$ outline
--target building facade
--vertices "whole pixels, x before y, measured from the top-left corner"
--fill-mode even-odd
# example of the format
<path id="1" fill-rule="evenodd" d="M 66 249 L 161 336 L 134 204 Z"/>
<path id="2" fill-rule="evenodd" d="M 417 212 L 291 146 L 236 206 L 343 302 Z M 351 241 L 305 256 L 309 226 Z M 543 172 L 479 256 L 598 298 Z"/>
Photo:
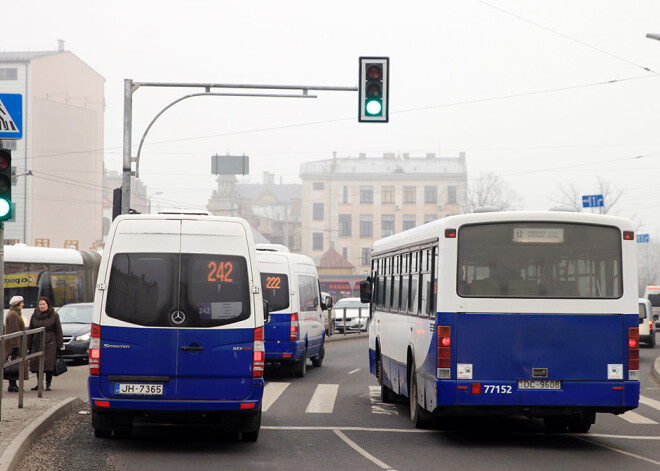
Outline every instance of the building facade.
<path id="1" fill-rule="evenodd" d="M 5 240 L 10 243 L 21 243 L 54 247 L 76 247 L 84 251 L 96 246 L 102 241 L 103 227 L 103 209 L 104 78 L 71 52 L 65 50 L 61 41 L 58 50 L 39 52 L 0 52 L 0 93 L 22 94 L 23 100 L 23 138 L 19 140 L 3 140 L 3 146 L 12 149 L 12 167 L 16 167 L 12 193 L 14 212 L 13 219 L 5 223 Z"/>
<path id="2" fill-rule="evenodd" d="M 334 249 L 355 267 L 355 274 L 362 274 L 369 270 L 371 243 L 378 239 L 450 215 L 459 214 L 465 202 L 467 187 L 467 171 L 465 154 L 461 152 L 458 158 L 441 158 L 429 153 L 424 157 L 412 157 L 407 154 L 398 155 L 388 153 L 379 158 L 369 158 L 363 153 L 357 158 L 337 158 L 307 163 L 301 165 L 302 193 L 302 253 L 311 256 L 318 264 L 322 255 L 330 249 Z"/>

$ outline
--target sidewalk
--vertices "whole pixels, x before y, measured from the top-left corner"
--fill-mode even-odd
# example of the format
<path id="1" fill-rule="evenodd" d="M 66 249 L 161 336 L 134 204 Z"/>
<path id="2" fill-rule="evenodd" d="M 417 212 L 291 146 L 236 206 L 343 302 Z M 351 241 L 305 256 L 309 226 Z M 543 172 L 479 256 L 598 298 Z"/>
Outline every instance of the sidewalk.
<path id="1" fill-rule="evenodd" d="M 14 469 L 25 452 L 38 436 L 44 431 L 56 420 L 73 409 L 83 401 L 87 401 L 87 388 L 88 366 L 84 365 L 69 366 L 69 370 L 63 375 L 53 378 L 51 392 L 43 391 L 43 398 L 38 398 L 38 392 L 29 389 L 36 385 L 36 374 L 30 374 L 30 378 L 24 382 L 23 409 L 18 409 L 18 393 L 11 393 L 7 392 L 8 381 L 4 381 L 2 385 L 2 407 L 0 421 L 0 471 L 10 471 Z"/>

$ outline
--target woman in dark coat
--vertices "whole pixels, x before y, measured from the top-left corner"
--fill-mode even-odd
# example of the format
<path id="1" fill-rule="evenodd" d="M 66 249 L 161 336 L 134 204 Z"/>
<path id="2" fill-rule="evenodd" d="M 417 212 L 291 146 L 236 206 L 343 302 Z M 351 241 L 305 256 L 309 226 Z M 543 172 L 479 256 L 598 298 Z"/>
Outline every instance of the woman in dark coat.
<path id="1" fill-rule="evenodd" d="M 46 391 L 51 391 L 51 383 L 55 366 L 57 351 L 63 347 L 63 335 L 59 315 L 54 311 L 48 298 L 44 297 L 40 297 L 38 301 L 38 309 L 35 309 L 30 321 L 29 328 L 33 329 L 45 327 L 45 341 L 44 364 L 44 370 L 46 378 Z M 41 334 L 31 336 L 31 341 L 30 352 L 36 352 L 41 350 Z M 30 359 L 30 371 L 37 373 L 37 385 L 31 390 L 37 390 L 40 378 L 38 377 L 39 363 L 39 357 Z"/>

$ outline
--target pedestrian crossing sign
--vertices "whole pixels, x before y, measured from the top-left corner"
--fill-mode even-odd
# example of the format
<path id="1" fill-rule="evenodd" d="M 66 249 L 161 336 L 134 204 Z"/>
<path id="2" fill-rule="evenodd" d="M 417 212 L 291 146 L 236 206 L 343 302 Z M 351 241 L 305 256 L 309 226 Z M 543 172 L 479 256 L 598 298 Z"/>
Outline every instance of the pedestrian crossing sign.
<path id="1" fill-rule="evenodd" d="M 21 139 L 23 136 L 23 123 L 22 94 L 0 94 L 0 139 Z"/>

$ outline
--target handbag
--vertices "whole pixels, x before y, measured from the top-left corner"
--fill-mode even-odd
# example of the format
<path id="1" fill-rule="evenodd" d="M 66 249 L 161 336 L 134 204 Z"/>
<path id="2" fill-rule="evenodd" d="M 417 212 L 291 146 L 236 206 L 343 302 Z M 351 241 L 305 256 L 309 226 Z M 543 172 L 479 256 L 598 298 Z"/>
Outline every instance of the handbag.
<path id="1" fill-rule="evenodd" d="M 4 379 L 12 379 L 10 380 L 18 379 L 19 375 L 20 367 L 20 365 L 21 364 L 17 363 L 6 367 L 4 367 L 3 372 Z"/>
<path id="2" fill-rule="evenodd" d="M 55 367 L 53 374 L 54 376 L 58 376 L 67 372 L 68 371 L 68 367 L 67 367 L 63 357 L 60 353 L 58 353 L 56 358 Z"/>

